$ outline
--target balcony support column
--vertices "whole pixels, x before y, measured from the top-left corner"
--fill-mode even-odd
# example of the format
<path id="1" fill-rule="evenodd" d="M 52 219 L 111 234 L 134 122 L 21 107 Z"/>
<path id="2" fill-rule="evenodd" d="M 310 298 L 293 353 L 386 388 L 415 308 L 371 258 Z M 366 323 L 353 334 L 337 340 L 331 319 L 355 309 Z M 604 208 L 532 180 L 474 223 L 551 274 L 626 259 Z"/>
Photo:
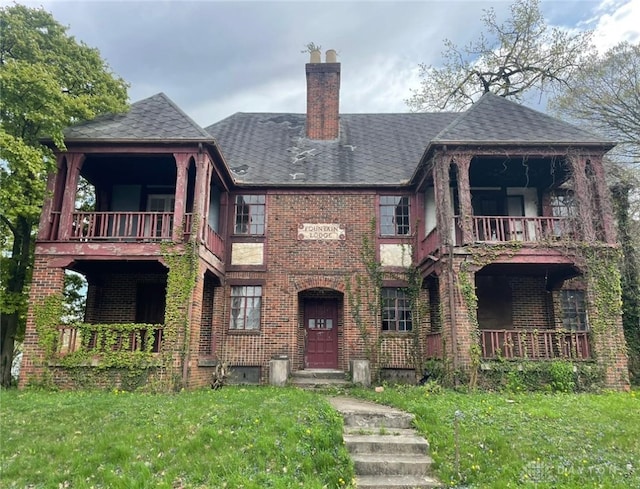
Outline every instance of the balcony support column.
<path id="1" fill-rule="evenodd" d="M 67 169 L 63 196 L 62 197 L 61 211 L 58 238 L 62 241 L 68 240 L 70 236 L 72 222 L 76 199 L 78 182 L 81 168 L 85 158 L 84 153 L 67 153 L 65 156 L 67 165 Z"/>
<path id="2" fill-rule="evenodd" d="M 53 219 L 52 212 L 60 210 L 61 199 L 64 193 L 61 189 L 63 176 L 62 170 L 64 167 L 64 154 L 57 154 L 56 170 L 48 174 L 44 201 L 39 223 L 37 240 L 46 240 L 53 239 L 51 226 Z"/>
<path id="3" fill-rule="evenodd" d="M 569 158 L 574 185 L 574 195 L 576 199 L 577 207 L 577 215 L 579 222 L 578 226 L 582 231 L 582 237 L 585 242 L 594 242 L 596 239 L 596 234 L 594 229 L 592 204 L 593 198 L 589 183 L 586 174 L 586 159 L 582 156 L 570 155 Z"/>
<path id="4" fill-rule="evenodd" d="M 177 174 L 176 181 L 176 186 L 172 235 L 173 242 L 182 242 L 184 233 L 189 231 L 183 229 L 183 225 L 185 213 L 187 184 L 187 171 L 192 154 L 188 153 L 174 153 L 174 157 L 176 161 Z"/>
<path id="5" fill-rule="evenodd" d="M 199 242 L 205 240 L 206 223 L 208 223 L 209 203 L 210 184 L 212 165 L 210 158 L 206 153 L 201 153 L 197 155 L 196 163 L 195 195 L 194 212 L 194 217 L 198 219 L 197 228 L 197 234 Z"/>
<path id="6" fill-rule="evenodd" d="M 469 172 L 472 156 L 468 154 L 460 154 L 455 156 L 455 161 L 458 171 L 458 177 L 457 181 L 460 210 L 460 219 L 462 235 L 462 245 L 474 242 L 473 233 L 473 214 L 471 198 L 471 194 L 469 176 Z"/>
<path id="7" fill-rule="evenodd" d="M 595 216 L 601 218 L 603 234 L 603 238 L 606 243 L 612 244 L 616 243 L 617 239 L 614 221 L 614 213 L 609 191 L 606 184 L 606 178 L 601 156 L 590 158 L 591 167 L 594 173 L 594 190 L 596 194 L 595 199 L 599 204 L 601 216 Z"/>
<path id="8" fill-rule="evenodd" d="M 449 170 L 451 157 L 446 153 L 442 153 L 434 155 L 435 163 L 433 173 L 435 202 L 439 203 L 436 208 L 436 216 L 437 228 L 442 230 L 440 235 L 443 246 L 452 244 L 452 238 L 453 220 L 451 200 Z"/>

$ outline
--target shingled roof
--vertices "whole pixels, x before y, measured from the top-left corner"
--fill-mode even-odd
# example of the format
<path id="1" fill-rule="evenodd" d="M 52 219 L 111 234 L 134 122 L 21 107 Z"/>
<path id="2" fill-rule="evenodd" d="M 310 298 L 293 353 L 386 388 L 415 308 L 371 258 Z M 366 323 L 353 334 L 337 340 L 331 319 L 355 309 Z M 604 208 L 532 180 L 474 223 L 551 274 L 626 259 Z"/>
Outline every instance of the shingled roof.
<path id="1" fill-rule="evenodd" d="M 340 137 L 336 140 L 312 140 L 305 137 L 305 114 L 255 113 L 238 113 L 206 128 L 216 139 L 236 181 L 240 183 L 263 185 L 395 185 L 405 183 L 409 180 L 430 140 L 458 115 L 450 113 L 412 114 L 340 114 Z"/>
<path id="2" fill-rule="evenodd" d="M 600 145 L 608 149 L 613 146 L 597 136 L 576 127 L 488 92 L 466 112 L 458 113 L 352 114 L 340 114 L 340 136 L 338 140 L 324 141 L 305 138 L 305 114 L 237 113 L 205 129 L 216 138 L 237 183 L 264 185 L 402 185 L 410 180 L 427 148 L 445 144 L 544 145 L 556 144 L 564 146 Z"/>
<path id="3" fill-rule="evenodd" d="M 513 102 L 489 92 L 485 94 L 465 112 L 460 113 L 458 117 L 433 139 L 432 143 L 447 144 L 457 143 L 466 144 L 471 143 L 506 144 L 548 144 L 552 143 L 578 145 L 601 145 L 607 143 L 601 137 L 522 105 Z"/>
<path id="4" fill-rule="evenodd" d="M 95 119 L 72 126 L 65 130 L 65 141 L 69 142 L 78 141 L 177 141 L 193 141 L 212 142 L 213 138 L 188 116 L 172 101 L 163 92 L 132 104 L 129 111 L 125 113 L 100 116 Z"/>

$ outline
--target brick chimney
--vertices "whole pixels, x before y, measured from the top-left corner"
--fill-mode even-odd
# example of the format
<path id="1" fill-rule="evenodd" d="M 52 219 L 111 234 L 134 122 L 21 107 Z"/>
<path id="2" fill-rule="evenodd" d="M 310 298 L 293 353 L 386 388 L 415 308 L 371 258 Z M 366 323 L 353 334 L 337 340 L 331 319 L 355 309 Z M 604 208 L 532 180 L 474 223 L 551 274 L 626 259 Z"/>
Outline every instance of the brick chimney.
<path id="1" fill-rule="evenodd" d="M 322 64 L 320 51 L 311 51 L 310 62 L 306 64 L 307 94 L 307 107 L 306 134 L 309 139 L 322 140 L 328 140 L 337 139 L 339 135 L 339 99 L 340 77 L 340 64 L 336 60 L 336 50 L 327 50 L 326 55 L 326 62 Z"/>

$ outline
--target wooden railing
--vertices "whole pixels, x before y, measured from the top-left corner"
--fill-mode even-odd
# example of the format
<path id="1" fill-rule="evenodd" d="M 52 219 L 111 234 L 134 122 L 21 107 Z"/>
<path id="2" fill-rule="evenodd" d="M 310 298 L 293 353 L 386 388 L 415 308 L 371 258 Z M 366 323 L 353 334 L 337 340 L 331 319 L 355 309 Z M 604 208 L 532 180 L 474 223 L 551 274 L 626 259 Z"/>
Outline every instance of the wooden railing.
<path id="1" fill-rule="evenodd" d="M 84 350 L 92 354 L 97 354 L 116 351 L 142 351 L 159 352 L 162 346 L 163 325 L 143 325 L 139 328 L 132 328 L 128 325 L 113 324 L 111 328 L 105 328 L 103 324 L 92 329 L 92 325 L 77 326 L 73 325 L 58 325 L 57 353 L 62 356 L 79 351 Z M 84 334 L 80 331 L 84 330 Z"/>
<path id="2" fill-rule="evenodd" d="M 155 241 L 168 240 L 172 238 L 173 212 L 74 212 L 72 216 L 72 226 L 70 236 L 70 240 L 91 241 L 137 241 L 141 240 L 148 241 Z"/>
<path id="3" fill-rule="evenodd" d="M 432 332 L 426 334 L 426 344 L 425 359 L 440 359 L 444 358 L 443 351 L 442 336 L 442 332 Z"/>
<path id="4" fill-rule="evenodd" d="M 224 243 L 221 237 L 207 224 L 206 231 L 206 237 L 205 242 L 208 249 L 216 256 L 222 261 L 224 257 Z"/>
<path id="5" fill-rule="evenodd" d="M 440 241 L 440 235 L 437 230 L 438 229 L 434 229 L 424 238 L 423 238 L 419 245 L 420 247 L 420 256 L 425 257 L 435 252 L 441 244 Z"/>
<path id="6" fill-rule="evenodd" d="M 569 220 L 561 217 L 535 217 L 493 216 L 472 216 L 472 224 L 473 240 L 485 242 L 504 242 L 508 241 L 537 242 L 548 240 L 558 240 L 573 237 L 573 229 Z M 461 217 L 456 215 L 455 220 L 456 228 L 461 230 Z M 457 233 L 457 244 L 461 246 L 460 233 Z"/>
<path id="7" fill-rule="evenodd" d="M 549 359 L 562 359 L 581 360 L 590 359 L 591 355 L 588 332 L 581 332 L 558 330 L 481 330 L 481 342 L 483 359 L 528 359 L 532 360 Z"/>

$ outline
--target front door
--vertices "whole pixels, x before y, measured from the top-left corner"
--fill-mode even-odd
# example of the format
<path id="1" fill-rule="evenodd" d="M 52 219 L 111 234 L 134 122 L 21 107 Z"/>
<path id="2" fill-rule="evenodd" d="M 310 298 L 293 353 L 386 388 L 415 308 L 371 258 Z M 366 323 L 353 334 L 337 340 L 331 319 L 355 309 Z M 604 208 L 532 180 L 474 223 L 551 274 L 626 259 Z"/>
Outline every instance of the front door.
<path id="1" fill-rule="evenodd" d="M 307 299 L 304 303 L 304 313 L 306 344 L 305 361 L 305 368 L 315 368 L 336 369 L 338 365 L 337 311 L 338 309 L 336 300 L 328 299 Z"/>

